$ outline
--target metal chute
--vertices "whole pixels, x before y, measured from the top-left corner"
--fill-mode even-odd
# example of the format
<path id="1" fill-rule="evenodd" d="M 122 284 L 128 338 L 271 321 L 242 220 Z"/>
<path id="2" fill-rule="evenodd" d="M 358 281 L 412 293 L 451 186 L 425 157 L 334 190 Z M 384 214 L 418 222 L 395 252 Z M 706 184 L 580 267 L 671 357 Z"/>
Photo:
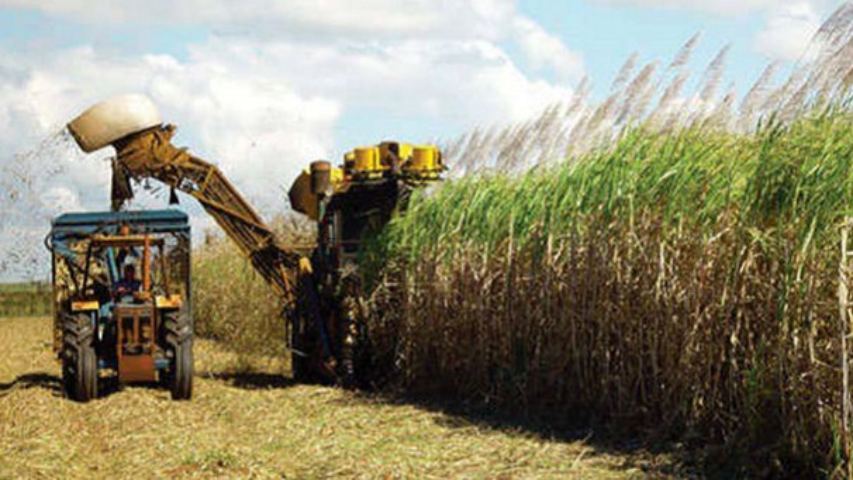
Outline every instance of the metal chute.
<path id="1" fill-rule="evenodd" d="M 171 144 L 176 127 L 162 125 L 158 111 L 151 100 L 141 95 L 124 95 L 96 104 L 69 123 L 68 128 L 83 151 L 93 151 L 109 144 L 115 146 L 117 157 L 113 165 L 113 207 L 118 208 L 133 195 L 128 179 L 157 179 L 172 189 L 182 191 L 196 198 L 250 260 L 259 273 L 281 294 L 287 305 L 294 301 L 299 254 L 280 244 L 271 229 L 215 165 L 209 163 Z"/>

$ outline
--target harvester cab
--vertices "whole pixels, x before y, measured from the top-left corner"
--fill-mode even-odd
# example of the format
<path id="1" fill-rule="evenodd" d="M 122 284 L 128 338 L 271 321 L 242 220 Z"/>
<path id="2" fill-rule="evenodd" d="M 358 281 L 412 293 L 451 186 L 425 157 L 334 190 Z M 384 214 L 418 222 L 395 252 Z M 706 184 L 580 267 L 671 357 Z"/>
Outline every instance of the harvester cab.
<path id="1" fill-rule="evenodd" d="M 52 253 L 54 301 L 54 348 L 62 363 L 63 382 L 67 394 L 80 402 L 97 398 L 100 378 L 112 373 L 120 384 L 159 381 L 169 388 L 174 399 L 189 399 L 192 392 L 192 328 L 189 279 L 190 229 L 186 214 L 175 210 L 134 212 L 70 213 L 61 215 L 54 220 L 47 244 Z"/>
<path id="2" fill-rule="evenodd" d="M 292 208 L 318 223 L 318 250 L 313 257 L 323 259 L 333 269 L 339 272 L 348 268 L 356 258 L 362 241 L 383 227 L 397 210 L 403 209 L 412 190 L 438 180 L 445 169 L 439 149 L 432 145 L 414 145 L 390 141 L 375 146 L 360 147 L 346 153 L 341 165 L 334 167 L 327 161 L 315 161 L 295 180 L 289 192 L 289 197 Z"/>

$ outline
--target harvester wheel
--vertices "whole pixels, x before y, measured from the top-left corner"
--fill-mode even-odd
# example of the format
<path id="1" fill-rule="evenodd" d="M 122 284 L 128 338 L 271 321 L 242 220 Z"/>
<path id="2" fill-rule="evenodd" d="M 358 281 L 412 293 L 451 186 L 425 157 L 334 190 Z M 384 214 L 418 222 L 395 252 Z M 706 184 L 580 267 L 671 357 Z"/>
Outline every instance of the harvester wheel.
<path id="1" fill-rule="evenodd" d="M 307 344 L 304 332 L 300 333 L 300 325 L 295 322 L 291 326 L 291 368 L 294 381 L 301 383 L 311 383 L 312 380 L 310 366 L 310 351 L 305 348 Z"/>
<path id="2" fill-rule="evenodd" d="M 193 377 L 193 355 L 192 350 L 193 338 L 192 323 L 186 315 L 175 312 L 164 315 L 164 325 L 167 348 L 172 352 L 171 361 L 165 380 L 170 389 L 172 400 L 187 400 L 192 397 Z"/>
<path id="3" fill-rule="evenodd" d="M 339 369 L 339 381 L 342 386 L 347 389 L 351 389 L 355 388 L 357 384 L 356 369 L 357 327 L 354 321 L 344 321 L 342 326 L 344 331 L 341 343 L 340 355 L 341 359 Z"/>
<path id="4" fill-rule="evenodd" d="M 366 327 L 363 322 L 359 320 L 362 316 L 358 300 L 353 297 L 348 297 L 342 303 L 344 313 L 340 323 L 341 334 L 340 345 L 340 360 L 338 378 L 341 385 L 345 388 L 349 389 L 366 387 L 365 376 L 367 368 L 366 361 L 368 344 L 367 340 Z"/>
<path id="5" fill-rule="evenodd" d="M 320 302 L 314 277 L 309 273 L 302 273 L 299 278 L 299 289 L 296 303 L 289 316 L 290 320 L 289 329 L 291 353 L 291 368 L 294 381 L 305 384 L 317 383 L 319 379 L 315 368 L 315 364 L 317 359 L 320 346 L 319 332 L 317 330 L 318 317 L 322 317 Z M 316 251 L 311 257 L 316 257 Z"/>
<path id="6" fill-rule="evenodd" d="M 76 401 L 87 402 L 98 397 L 98 378 L 97 357 L 94 344 L 94 330 L 90 316 L 86 314 L 66 315 L 63 321 L 62 379 L 66 395 Z"/>

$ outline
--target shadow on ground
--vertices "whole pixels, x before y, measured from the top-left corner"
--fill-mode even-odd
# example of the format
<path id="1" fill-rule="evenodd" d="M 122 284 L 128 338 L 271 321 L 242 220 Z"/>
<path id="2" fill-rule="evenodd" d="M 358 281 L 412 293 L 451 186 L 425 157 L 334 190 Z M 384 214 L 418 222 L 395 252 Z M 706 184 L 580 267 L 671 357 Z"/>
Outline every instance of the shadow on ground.
<path id="1" fill-rule="evenodd" d="M 56 375 L 43 372 L 36 372 L 19 375 L 13 382 L 4 383 L 0 383 L 0 398 L 4 397 L 16 390 L 24 390 L 36 388 L 40 388 L 48 390 L 56 397 L 65 397 L 64 391 L 61 378 Z M 99 378 L 98 389 L 98 398 L 105 398 L 121 391 L 121 386 L 115 377 Z M 163 386 L 155 382 L 134 384 L 133 386 L 138 387 L 163 390 Z"/>
<path id="2" fill-rule="evenodd" d="M 580 416 L 568 417 L 561 412 L 529 414 L 493 408 L 479 404 L 458 402 L 444 398 L 364 393 L 358 393 L 366 401 L 415 406 L 422 410 L 439 414 L 434 421 L 443 426 L 453 428 L 475 428 L 499 431 L 512 435 L 534 436 L 542 440 L 567 443 L 582 442 L 590 447 L 589 457 L 610 454 L 624 459 L 620 468 L 626 471 L 633 470 L 641 474 L 643 478 L 704 478 L 708 473 L 700 473 L 693 467 L 686 466 L 684 452 L 676 445 L 645 440 L 635 435 L 616 432 L 594 419 Z"/>
<path id="3" fill-rule="evenodd" d="M 248 373 L 239 373 L 229 372 L 217 374 L 206 374 L 201 377 L 225 382 L 234 387 L 251 390 L 274 388 L 287 388 L 297 384 L 290 378 L 279 374 L 259 373 L 254 372 Z M 11 382 L 0 383 L 0 399 L 17 390 L 26 390 L 34 388 L 40 388 L 48 390 L 58 396 L 63 396 L 62 380 L 56 375 L 45 372 L 34 372 L 20 375 Z M 120 392 L 122 388 L 115 377 L 100 378 L 98 391 L 100 399 Z M 135 383 L 133 386 L 158 390 L 163 390 L 164 386 L 156 382 Z"/>
<path id="4" fill-rule="evenodd" d="M 275 388 L 286 388 L 298 385 L 292 378 L 279 374 L 252 372 L 224 372 L 222 373 L 210 373 L 202 375 L 202 378 L 206 378 L 221 381 L 235 387 L 249 390 L 253 390 Z"/>
<path id="5" fill-rule="evenodd" d="M 450 428 L 476 428 L 504 432 L 510 435 L 532 435 L 547 441 L 566 442 L 582 442 L 590 447 L 585 457 L 610 454 L 619 456 L 625 460 L 620 467 L 626 471 L 632 470 L 647 478 L 695 478 L 704 476 L 683 466 L 683 462 L 672 460 L 683 455 L 670 445 L 657 445 L 607 432 L 605 428 L 588 420 L 569 420 L 553 415 L 528 415 L 497 410 L 474 404 L 467 404 L 434 397 L 428 398 L 361 391 L 357 391 L 345 400 L 335 400 L 342 402 L 356 401 L 373 404 L 412 406 L 424 411 L 438 414 L 433 417 L 437 424 Z M 248 390 L 285 389 L 298 385 L 292 378 L 280 374 L 260 372 L 229 372 L 203 374 L 198 377 L 222 382 L 234 387 Z M 20 375 L 13 381 L 0 384 L 0 399 L 16 390 L 38 388 L 46 389 L 56 396 L 63 396 L 61 379 L 56 375 L 43 372 L 33 372 Z M 114 379 L 102 379 L 100 387 L 100 397 L 107 397 L 122 390 Z M 137 385 L 144 388 L 163 389 L 157 383 Z M 566 459 L 570 462 L 576 459 Z"/>
<path id="6" fill-rule="evenodd" d="M 60 395 L 62 394 L 62 386 L 60 378 L 58 376 L 44 372 L 36 372 L 19 375 L 14 381 L 6 383 L 0 383 L 0 399 L 15 390 L 25 390 L 35 388 L 42 388 L 53 392 Z"/>
<path id="7" fill-rule="evenodd" d="M 620 466 L 625 472 L 634 471 L 643 478 L 700 478 L 706 475 L 685 466 L 681 460 L 683 454 L 674 445 L 658 444 L 608 431 L 605 427 L 587 419 L 568 419 L 554 415 L 528 415 L 497 410 L 474 404 L 467 404 L 434 397 L 430 398 L 360 390 L 354 392 L 352 396 L 334 401 L 342 404 L 353 401 L 375 404 L 413 406 L 420 410 L 435 414 L 434 421 L 441 426 L 451 428 L 477 428 L 502 432 L 511 435 L 531 435 L 546 441 L 563 442 L 582 442 L 590 447 L 585 457 L 610 454 L 623 458 L 625 462 Z M 279 374 L 251 372 L 224 372 L 204 374 L 203 378 L 221 381 L 235 387 L 249 390 L 289 388 L 300 384 L 289 377 Z M 571 462 L 577 459 L 566 459 Z"/>

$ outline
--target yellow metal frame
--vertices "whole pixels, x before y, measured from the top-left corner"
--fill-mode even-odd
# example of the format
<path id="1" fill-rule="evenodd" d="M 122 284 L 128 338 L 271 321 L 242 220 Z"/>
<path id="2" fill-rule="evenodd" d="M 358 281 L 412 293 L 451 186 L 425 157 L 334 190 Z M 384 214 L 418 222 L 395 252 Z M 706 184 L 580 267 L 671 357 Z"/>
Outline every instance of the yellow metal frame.
<path id="1" fill-rule="evenodd" d="M 182 305 L 182 297 L 178 294 L 174 294 L 167 296 L 160 296 L 162 295 L 155 296 L 155 307 L 158 309 L 179 309 Z"/>
<path id="2" fill-rule="evenodd" d="M 71 312 L 80 312 L 95 311 L 99 309 L 101 304 L 96 300 L 87 300 L 83 301 L 72 301 L 71 306 Z"/>
<path id="3" fill-rule="evenodd" d="M 283 296 L 288 303 L 293 301 L 295 292 L 294 284 L 299 254 L 277 242 L 271 229 L 225 177 L 217 167 L 170 143 L 176 127 L 170 125 L 145 131 L 115 142 L 118 161 L 133 178 L 154 178 L 197 199 L 203 207 L 249 259 L 262 276 Z"/>
<path id="4" fill-rule="evenodd" d="M 310 218 L 315 221 L 319 219 L 319 214 L 318 205 L 319 201 L 318 197 L 311 189 L 311 177 L 310 170 L 304 169 L 293 183 L 289 191 L 289 198 L 293 209 L 306 215 Z M 331 169 L 330 179 L 332 186 L 332 191 L 337 192 L 345 179 L 344 169 L 335 167 Z"/>

